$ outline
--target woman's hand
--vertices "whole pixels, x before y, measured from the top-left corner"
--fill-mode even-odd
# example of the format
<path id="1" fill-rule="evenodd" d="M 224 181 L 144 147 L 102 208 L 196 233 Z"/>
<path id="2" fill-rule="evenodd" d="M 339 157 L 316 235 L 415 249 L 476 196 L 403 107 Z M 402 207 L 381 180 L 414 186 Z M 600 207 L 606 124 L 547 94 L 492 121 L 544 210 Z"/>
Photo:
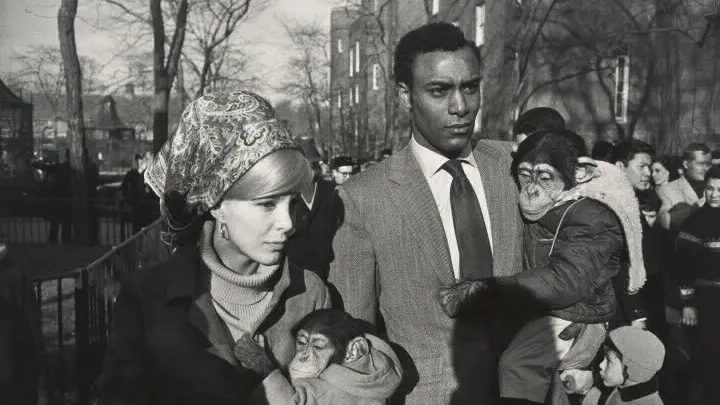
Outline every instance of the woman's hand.
<path id="1" fill-rule="evenodd" d="M 233 348 L 233 352 L 237 360 L 241 362 L 243 366 L 259 374 L 264 378 L 278 368 L 268 354 L 266 341 L 263 335 L 259 336 L 261 340 L 262 344 L 258 342 L 247 334 L 243 334 L 238 340 Z"/>

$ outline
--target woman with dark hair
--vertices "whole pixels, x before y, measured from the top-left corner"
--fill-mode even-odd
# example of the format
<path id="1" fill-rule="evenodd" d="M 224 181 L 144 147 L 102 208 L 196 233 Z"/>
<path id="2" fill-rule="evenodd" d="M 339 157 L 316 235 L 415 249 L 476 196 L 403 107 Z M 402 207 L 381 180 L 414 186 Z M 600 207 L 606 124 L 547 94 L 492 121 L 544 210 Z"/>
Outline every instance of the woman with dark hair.
<path id="1" fill-rule="evenodd" d="M 655 187 L 659 187 L 671 181 L 678 179 L 680 175 L 677 165 L 674 158 L 670 156 L 661 156 L 655 158 L 652 163 L 651 167 L 653 183 L 654 183 Z"/>
<path id="2" fill-rule="evenodd" d="M 100 384 L 98 404 L 241 404 L 251 395 L 263 395 L 262 382 L 288 365 L 296 351 L 290 328 L 314 309 L 330 307 L 327 288 L 315 274 L 288 265 L 284 252 L 285 243 L 293 231 L 292 208 L 300 193 L 313 178 L 308 162 L 268 102 L 254 93 L 235 91 L 208 94 L 190 104 L 183 113 L 178 129 L 163 147 L 144 175 L 146 182 L 161 199 L 161 210 L 170 231 L 167 240 L 175 250 L 168 261 L 134 275 L 121 286 L 115 307 L 113 335 L 110 340 Z M 245 367 L 255 359 L 237 359 L 233 351 L 236 341 L 249 338 L 261 343 L 275 364 L 267 364 L 266 372 L 257 373 L 257 367 Z"/>

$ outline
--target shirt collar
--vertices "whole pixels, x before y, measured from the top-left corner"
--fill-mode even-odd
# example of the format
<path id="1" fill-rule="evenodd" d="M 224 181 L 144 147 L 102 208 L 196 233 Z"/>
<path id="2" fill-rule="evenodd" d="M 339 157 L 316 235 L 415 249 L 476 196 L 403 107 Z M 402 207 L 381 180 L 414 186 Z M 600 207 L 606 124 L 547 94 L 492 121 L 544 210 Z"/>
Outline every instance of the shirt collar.
<path id="1" fill-rule="evenodd" d="M 450 159 L 422 145 L 416 141 L 416 134 L 411 137 L 410 145 L 412 152 L 419 164 L 423 173 L 424 177 L 428 180 L 442 169 L 440 168 Z M 471 143 L 469 141 L 465 148 L 457 159 L 465 163 L 469 164 L 473 167 L 477 168 L 477 164 L 472 151 Z"/>

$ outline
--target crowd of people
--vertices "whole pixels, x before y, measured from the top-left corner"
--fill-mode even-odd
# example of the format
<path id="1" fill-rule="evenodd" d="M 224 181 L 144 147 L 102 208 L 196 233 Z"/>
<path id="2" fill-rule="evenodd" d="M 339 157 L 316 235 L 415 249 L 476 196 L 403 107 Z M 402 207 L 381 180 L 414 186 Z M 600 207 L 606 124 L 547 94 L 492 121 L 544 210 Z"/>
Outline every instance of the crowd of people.
<path id="1" fill-rule="evenodd" d="M 720 301 L 720 168 L 717 154 L 700 142 L 688 145 L 681 158 L 657 156 L 652 146 L 635 138 L 617 143 L 599 142 L 589 149 L 555 109 L 541 107 L 523 112 L 513 128 L 516 142 L 471 139 L 480 103 L 480 51 L 451 23 L 431 23 L 403 35 L 395 51 L 393 72 L 401 105 L 411 113 L 412 137 L 403 150 L 383 152 L 377 162 L 358 162 L 342 156 L 325 163 L 315 151 L 294 139 L 265 98 L 245 90 L 209 93 L 192 102 L 183 113 L 177 130 L 141 174 L 132 174 L 157 195 L 173 252 L 169 260 L 124 280 L 115 304 L 114 325 L 98 387 L 98 404 L 453 404 L 514 405 L 717 404 L 720 316 L 714 310 Z"/>

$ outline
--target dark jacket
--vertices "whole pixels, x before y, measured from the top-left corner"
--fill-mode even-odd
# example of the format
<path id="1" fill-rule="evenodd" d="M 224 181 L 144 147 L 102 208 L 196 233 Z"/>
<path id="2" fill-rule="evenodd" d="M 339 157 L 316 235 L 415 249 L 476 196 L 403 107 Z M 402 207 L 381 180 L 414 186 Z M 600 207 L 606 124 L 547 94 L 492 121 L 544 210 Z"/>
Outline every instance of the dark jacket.
<path id="1" fill-rule="evenodd" d="M 517 302 L 548 311 L 550 315 L 570 321 L 584 323 L 599 323 L 607 321 L 613 317 L 616 307 L 616 300 L 611 279 L 620 271 L 625 248 L 622 226 L 614 213 L 606 205 L 588 198 L 577 201 L 570 201 L 552 209 L 539 220 L 526 225 L 524 239 L 524 271 L 513 277 L 520 296 L 528 298 Z M 553 248 L 553 239 L 557 230 L 557 238 Z"/>
<path id="2" fill-rule="evenodd" d="M 220 404 L 235 405 L 242 404 L 251 392 L 260 385 L 261 379 L 237 361 L 232 352 L 234 342 L 229 331 L 214 309 L 209 293 L 200 286 L 207 285 L 199 280 L 209 274 L 195 246 L 185 246 L 177 250 L 167 262 L 136 274 L 124 283 L 119 293 L 115 307 L 113 333 L 110 340 L 100 383 L 98 405 L 114 404 L 143 405 Z M 319 278 L 309 272 L 285 264 L 283 272 L 278 272 L 272 310 L 256 332 L 265 335 L 273 356 L 280 366 L 287 366 L 294 355 L 295 347 L 291 329 L 301 318 L 313 310 L 330 306 L 327 289 Z"/>
<path id="3" fill-rule="evenodd" d="M 331 244 L 338 225 L 338 220 L 334 213 L 335 187 L 334 183 L 318 180 L 312 207 L 310 210 L 302 200 L 297 202 L 295 209 L 294 233 L 287 243 L 286 249 L 288 260 L 299 267 L 312 271 L 319 275 L 323 280 L 327 279 L 328 269 L 333 258 Z"/>

